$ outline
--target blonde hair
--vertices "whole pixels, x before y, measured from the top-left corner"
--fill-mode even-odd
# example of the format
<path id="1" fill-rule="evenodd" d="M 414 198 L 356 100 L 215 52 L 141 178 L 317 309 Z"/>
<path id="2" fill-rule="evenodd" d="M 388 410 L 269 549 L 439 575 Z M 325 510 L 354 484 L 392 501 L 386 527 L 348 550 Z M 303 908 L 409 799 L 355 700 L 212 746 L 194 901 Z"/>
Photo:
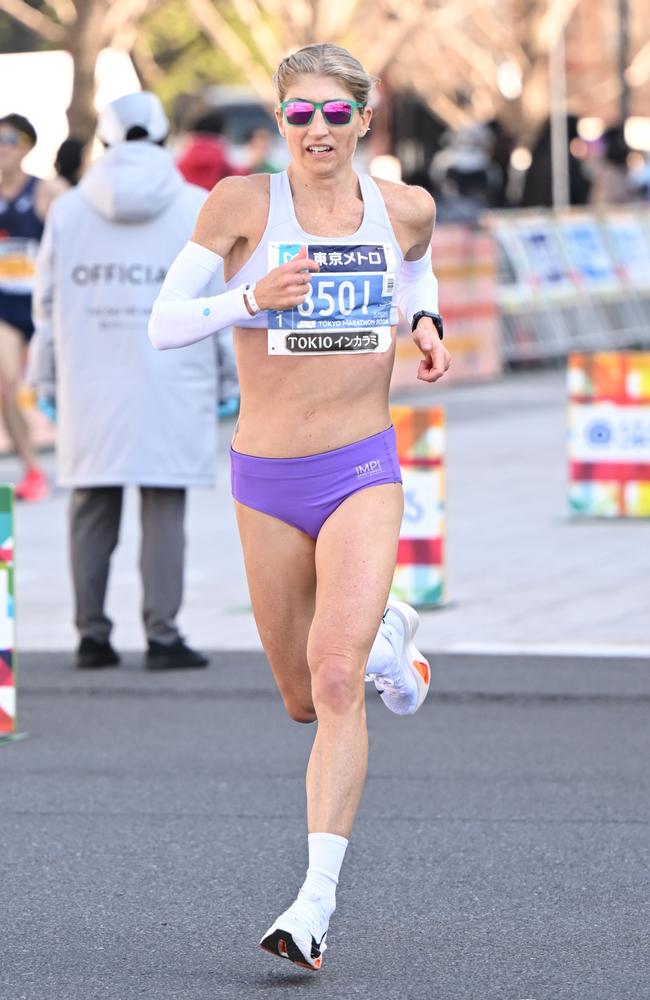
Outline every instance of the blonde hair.
<path id="1" fill-rule="evenodd" d="M 293 79 L 303 74 L 315 74 L 335 78 L 349 90 L 355 100 L 365 105 L 368 101 L 370 88 L 377 79 L 367 74 L 361 63 L 344 48 L 330 43 L 319 43 L 306 46 L 282 60 L 273 78 L 280 102 L 284 100 Z"/>

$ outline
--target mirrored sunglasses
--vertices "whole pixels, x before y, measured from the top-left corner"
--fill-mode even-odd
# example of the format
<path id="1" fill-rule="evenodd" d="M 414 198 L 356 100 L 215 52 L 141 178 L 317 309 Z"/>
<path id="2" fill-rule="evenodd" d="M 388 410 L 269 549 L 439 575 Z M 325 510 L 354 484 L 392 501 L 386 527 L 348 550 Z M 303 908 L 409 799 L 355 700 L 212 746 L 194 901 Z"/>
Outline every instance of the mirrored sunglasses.
<path id="1" fill-rule="evenodd" d="M 359 102 L 348 100 L 330 100 L 322 102 L 313 102 L 301 99 L 292 99 L 282 102 L 280 106 L 287 124 L 298 126 L 308 126 L 312 121 L 316 110 L 321 110 L 325 121 L 332 126 L 338 126 L 350 124 L 354 108 L 362 109 L 366 106 Z"/>

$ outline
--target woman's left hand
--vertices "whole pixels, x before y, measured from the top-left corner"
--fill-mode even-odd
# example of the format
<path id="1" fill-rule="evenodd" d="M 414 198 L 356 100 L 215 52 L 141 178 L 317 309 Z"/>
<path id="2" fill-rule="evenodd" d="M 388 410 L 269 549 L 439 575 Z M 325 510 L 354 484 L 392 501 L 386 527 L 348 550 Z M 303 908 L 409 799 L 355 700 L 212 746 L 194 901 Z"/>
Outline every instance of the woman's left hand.
<path id="1" fill-rule="evenodd" d="M 415 343 L 424 356 L 419 365 L 417 376 L 419 380 L 432 383 L 441 378 L 448 369 L 451 363 L 451 358 L 443 342 L 439 339 L 437 331 L 432 321 L 423 316 L 412 335 Z"/>

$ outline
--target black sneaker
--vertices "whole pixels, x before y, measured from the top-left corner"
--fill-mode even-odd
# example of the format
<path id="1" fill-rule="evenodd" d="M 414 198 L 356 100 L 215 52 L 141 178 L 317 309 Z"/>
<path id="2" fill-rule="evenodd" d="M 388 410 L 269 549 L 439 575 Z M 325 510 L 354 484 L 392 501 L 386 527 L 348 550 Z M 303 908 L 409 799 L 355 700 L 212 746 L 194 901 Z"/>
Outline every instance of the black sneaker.
<path id="1" fill-rule="evenodd" d="M 115 666 L 120 663 L 120 657 L 108 641 L 104 642 L 99 642 L 89 637 L 82 637 L 76 653 L 75 666 L 79 669 L 94 669 Z"/>
<path id="2" fill-rule="evenodd" d="M 145 655 L 144 664 L 145 669 L 153 671 L 164 670 L 202 668 L 208 666 L 209 660 L 203 654 L 190 648 L 180 638 L 170 645 L 151 640 L 148 641 L 148 649 Z"/>

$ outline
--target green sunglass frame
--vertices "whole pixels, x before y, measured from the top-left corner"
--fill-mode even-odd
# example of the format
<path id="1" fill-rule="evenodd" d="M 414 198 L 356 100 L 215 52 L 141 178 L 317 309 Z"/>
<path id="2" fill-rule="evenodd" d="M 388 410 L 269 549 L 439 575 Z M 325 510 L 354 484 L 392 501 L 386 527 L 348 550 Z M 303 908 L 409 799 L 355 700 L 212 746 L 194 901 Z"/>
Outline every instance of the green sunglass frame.
<path id="1" fill-rule="evenodd" d="M 284 120 L 287 125 L 294 127 L 308 127 L 312 122 L 316 111 L 320 110 L 327 124 L 333 127 L 343 127 L 349 124 L 352 119 L 352 114 L 349 122 L 341 123 L 333 123 L 329 121 L 323 111 L 324 105 L 338 102 L 350 105 L 352 109 L 364 109 L 366 104 L 345 98 L 332 98 L 322 102 L 315 102 L 309 99 L 297 97 L 292 99 L 286 100 L 280 104 Z M 311 115 L 308 121 L 300 124 L 290 122 L 287 117 L 286 112 L 286 106 L 292 104 L 301 102 L 311 104 L 313 108 Z"/>

